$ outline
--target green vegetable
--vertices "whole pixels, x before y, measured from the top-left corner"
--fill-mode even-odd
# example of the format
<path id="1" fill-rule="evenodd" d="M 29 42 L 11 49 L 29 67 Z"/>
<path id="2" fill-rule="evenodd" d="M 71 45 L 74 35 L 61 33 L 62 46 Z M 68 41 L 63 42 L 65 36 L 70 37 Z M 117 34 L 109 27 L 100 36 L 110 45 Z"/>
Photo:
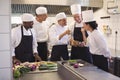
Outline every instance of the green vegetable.
<path id="1" fill-rule="evenodd" d="M 72 62 L 76 63 L 78 61 L 74 60 L 68 60 L 68 62 Z"/>
<path id="2" fill-rule="evenodd" d="M 21 76 L 21 72 L 20 74 L 19 70 L 15 70 L 13 73 L 13 77 L 15 78 L 19 78 Z"/>
<path id="3" fill-rule="evenodd" d="M 48 67 L 56 67 L 58 65 L 52 64 L 47 64 Z"/>
<path id="4" fill-rule="evenodd" d="M 39 70 L 47 70 L 48 68 L 48 66 L 43 64 L 39 66 Z"/>
<path id="5" fill-rule="evenodd" d="M 19 70 L 22 75 L 30 71 L 30 68 L 28 67 L 21 67 Z"/>

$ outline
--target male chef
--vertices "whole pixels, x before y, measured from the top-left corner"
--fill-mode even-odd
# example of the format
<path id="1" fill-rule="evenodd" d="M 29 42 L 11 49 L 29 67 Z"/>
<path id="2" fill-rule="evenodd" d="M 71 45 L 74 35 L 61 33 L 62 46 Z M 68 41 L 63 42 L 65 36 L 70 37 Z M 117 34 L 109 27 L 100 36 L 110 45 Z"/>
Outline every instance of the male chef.
<path id="1" fill-rule="evenodd" d="M 89 48 L 87 47 L 82 46 L 83 40 L 83 36 L 81 30 L 81 29 L 83 26 L 81 14 L 81 5 L 79 4 L 74 4 L 70 6 L 72 15 L 74 19 L 74 23 L 71 25 L 69 29 L 70 29 L 72 34 L 70 35 L 72 35 L 71 44 L 72 45 L 71 52 L 71 59 L 81 59 L 91 63 L 91 55 L 89 51 Z M 87 32 L 86 31 L 86 36 L 88 36 Z"/>
<path id="2" fill-rule="evenodd" d="M 12 33 L 11 37 L 12 35 L 12 55 L 13 61 L 14 63 L 19 62 L 29 62 L 40 61 L 41 59 L 38 55 L 37 48 L 37 44 L 35 34 L 33 28 L 32 30 L 33 25 L 33 21 L 34 19 L 32 14 L 24 13 L 21 17 L 23 24 L 15 28 L 13 28 L 11 32 Z"/>
<path id="3" fill-rule="evenodd" d="M 48 42 L 48 32 L 49 24 L 47 20 L 46 21 L 47 15 L 47 9 L 44 7 L 38 7 L 35 12 L 36 15 L 33 27 L 36 33 L 36 37 L 38 46 L 37 48 L 39 56 L 40 56 L 43 61 L 47 61 L 48 57 L 47 54 L 48 56 L 48 46 L 47 48 L 48 44 L 47 46 Z"/>
<path id="4" fill-rule="evenodd" d="M 56 24 L 51 27 L 49 31 L 49 34 L 50 42 L 53 47 L 52 46 L 51 59 L 49 60 L 54 61 L 59 61 L 63 59 L 64 60 L 68 60 L 69 58 L 68 54 L 68 50 L 67 46 L 69 42 L 69 38 L 70 30 L 68 30 L 66 16 L 64 12 L 61 12 L 59 13 L 55 16 L 56 20 Z"/>

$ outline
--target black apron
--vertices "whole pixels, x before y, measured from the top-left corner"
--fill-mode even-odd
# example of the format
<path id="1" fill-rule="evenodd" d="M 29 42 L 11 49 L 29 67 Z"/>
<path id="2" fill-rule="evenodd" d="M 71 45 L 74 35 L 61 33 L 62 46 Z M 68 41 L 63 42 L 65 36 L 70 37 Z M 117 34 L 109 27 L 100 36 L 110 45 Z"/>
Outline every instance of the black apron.
<path id="1" fill-rule="evenodd" d="M 33 37 L 31 34 L 30 36 L 26 35 L 23 34 L 23 26 L 21 26 L 21 36 L 22 34 L 21 38 L 22 38 L 20 43 L 15 49 L 15 57 L 21 61 L 22 62 L 26 62 L 26 61 L 30 62 L 34 62 L 33 49 L 33 44 L 32 46 L 33 42 Z M 31 33 L 32 35 L 32 32 Z"/>
<path id="2" fill-rule="evenodd" d="M 47 42 L 38 42 L 38 47 L 37 48 L 39 56 L 40 56 L 43 61 L 47 61 L 48 60 L 47 53 L 48 55 L 48 51 Z"/>
<path id="3" fill-rule="evenodd" d="M 92 62 L 91 53 L 90 55 L 89 48 L 87 47 L 76 47 L 72 46 L 71 51 L 71 59 L 81 59 L 90 63 Z M 82 42 L 83 40 L 83 36 L 81 31 L 81 27 L 75 27 L 75 26 L 74 24 L 74 29 L 73 36 L 74 40 L 76 40 Z M 86 31 L 86 33 L 86 38 L 88 35 Z"/>
<path id="4" fill-rule="evenodd" d="M 102 55 L 93 55 L 92 53 L 93 64 L 99 68 L 103 70 L 108 72 L 108 62 L 107 58 Z"/>
<path id="5" fill-rule="evenodd" d="M 56 45 L 54 46 L 53 46 L 51 54 L 51 59 L 49 60 L 54 61 L 60 61 L 62 57 L 63 60 L 68 60 L 69 58 L 68 54 L 68 50 L 67 45 Z"/>

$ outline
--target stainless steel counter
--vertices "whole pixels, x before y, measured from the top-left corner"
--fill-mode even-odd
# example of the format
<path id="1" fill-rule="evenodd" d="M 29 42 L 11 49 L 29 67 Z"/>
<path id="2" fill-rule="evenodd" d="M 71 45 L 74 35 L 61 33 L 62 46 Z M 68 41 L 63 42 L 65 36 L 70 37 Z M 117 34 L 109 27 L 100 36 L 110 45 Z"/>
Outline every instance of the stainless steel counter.
<path id="1" fill-rule="evenodd" d="M 85 78 L 81 80 L 120 80 L 120 78 L 116 76 L 112 75 L 114 74 L 109 73 L 97 68 L 97 67 L 94 66 L 88 63 L 84 62 L 84 66 L 83 67 L 75 68 L 72 66 L 71 66 L 67 63 L 62 66 L 69 68 L 68 69 L 76 73 L 77 75 L 78 73 L 81 77 Z"/>
<path id="2" fill-rule="evenodd" d="M 55 70 L 48 70 L 38 71 L 40 70 L 33 72 L 35 71 L 26 74 L 19 79 L 17 80 L 87 80 L 85 78 L 80 75 L 75 73 L 75 71 L 73 71 L 65 66 L 61 65 L 63 64 L 58 63 L 58 70 L 57 71 Z"/>
<path id="3" fill-rule="evenodd" d="M 43 72 L 41 73 L 34 73 L 26 74 L 22 77 L 19 79 L 17 80 L 63 80 L 58 73 L 59 72 Z"/>
<path id="4" fill-rule="evenodd" d="M 44 72 L 30 73 L 26 74 L 22 77 L 19 79 L 17 80 L 120 80 L 120 78 L 109 73 L 97 68 L 97 67 L 94 66 L 86 62 L 82 61 L 81 63 L 85 64 L 84 65 L 83 67 L 75 68 L 72 66 L 71 67 L 67 61 L 63 64 L 63 62 L 58 62 L 58 71 L 50 71 L 46 72 L 42 71 Z"/>

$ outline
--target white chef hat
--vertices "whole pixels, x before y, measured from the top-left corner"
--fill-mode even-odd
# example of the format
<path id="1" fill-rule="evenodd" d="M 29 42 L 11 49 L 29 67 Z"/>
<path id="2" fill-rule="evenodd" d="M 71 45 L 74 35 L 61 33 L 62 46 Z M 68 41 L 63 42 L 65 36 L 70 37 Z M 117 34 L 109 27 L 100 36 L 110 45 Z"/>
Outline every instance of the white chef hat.
<path id="1" fill-rule="evenodd" d="M 72 15 L 77 14 L 81 14 L 81 5 L 79 4 L 74 4 L 70 6 L 71 11 Z"/>
<path id="2" fill-rule="evenodd" d="M 82 14 L 83 22 L 90 22 L 95 21 L 94 18 L 93 10 L 85 10 L 87 11 L 82 11 Z"/>
<path id="3" fill-rule="evenodd" d="M 38 15 L 43 14 L 47 14 L 47 9 L 44 7 L 38 7 L 36 10 L 36 14 Z"/>
<path id="4" fill-rule="evenodd" d="M 21 19 L 23 22 L 27 22 L 35 20 L 34 19 L 33 15 L 28 13 L 24 13 L 21 17 Z"/>
<path id="5" fill-rule="evenodd" d="M 66 16 L 64 12 L 61 12 L 57 14 L 56 17 L 57 22 L 58 20 L 66 18 Z"/>

